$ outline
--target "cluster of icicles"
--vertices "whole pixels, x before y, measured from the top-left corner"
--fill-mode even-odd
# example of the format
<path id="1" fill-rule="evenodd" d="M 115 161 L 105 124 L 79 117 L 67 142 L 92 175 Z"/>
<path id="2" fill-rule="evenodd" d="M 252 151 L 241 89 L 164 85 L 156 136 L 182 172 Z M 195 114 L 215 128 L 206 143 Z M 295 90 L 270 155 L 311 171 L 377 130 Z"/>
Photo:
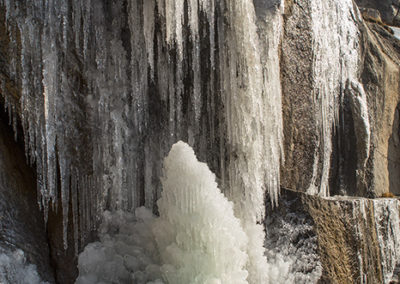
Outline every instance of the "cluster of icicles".
<path id="1" fill-rule="evenodd" d="M 281 12 L 279 4 L 263 21 L 274 23 L 267 32 L 272 38 L 258 35 L 256 14 L 253 1 L 181 0 L 177 1 L 157 0 L 152 1 L 130 0 L 125 6 L 123 1 L 44 0 L 23 2 L 14 0 L 0 0 L 5 12 L 9 40 L 6 47 L 13 56 L 6 65 L 9 78 L 3 78 L 0 86 L 3 94 L 7 94 L 10 84 L 21 91 L 20 102 L 11 96 L 4 96 L 16 128 L 16 111 L 20 112 L 27 157 L 37 170 L 38 198 L 46 219 L 50 210 L 61 210 L 64 217 L 64 240 L 67 247 L 67 225 L 70 206 L 72 211 L 76 252 L 85 245 L 90 231 L 96 231 L 103 210 L 133 211 L 142 205 L 154 209 L 161 193 L 159 178 L 161 174 L 161 162 L 173 143 L 179 140 L 188 141 L 220 176 L 220 185 L 229 199 L 238 204 L 237 213 L 250 224 L 244 230 L 251 229 L 252 223 L 262 220 L 264 213 L 263 201 L 265 192 L 269 192 L 272 200 L 277 201 L 279 185 L 279 167 L 282 156 L 282 124 L 278 51 L 281 32 Z M 248 200 L 240 202 L 243 195 Z"/>

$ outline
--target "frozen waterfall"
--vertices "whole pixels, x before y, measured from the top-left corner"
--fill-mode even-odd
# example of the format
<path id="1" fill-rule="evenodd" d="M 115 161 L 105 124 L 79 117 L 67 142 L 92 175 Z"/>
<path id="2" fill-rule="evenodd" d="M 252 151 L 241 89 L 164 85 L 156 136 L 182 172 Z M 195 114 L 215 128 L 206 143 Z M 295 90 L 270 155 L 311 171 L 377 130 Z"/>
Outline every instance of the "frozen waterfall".
<path id="1" fill-rule="evenodd" d="M 161 161 L 173 143 L 181 139 L 188 142 L 217 175 L 220 187 L 236 205 L 239 218 L 248 220 L 245 230 L 261 231 L 252 225 L 263 218 L 265 191 L 276 204 L 279 191 L 279 172 L 282 155 L 282 130 L 281 93 L 279 77 L 279 47 L 283 6 L 280 1 L 272 1 L 261 7 L 262 17 L 256 15 L 253 1 L 180 0 L 176 1 L 90 1 L 74 0 L 30 1 L 23 5 L 17 0 L 1 0 L 0 4 L 4 6 L 8 33 L 11 39 L 7 46 L 11 55 L 17 49 L 21 60 L 13 60 L 7 67 L 13 81 L 22 93 L 19 101 L 12 97 L 6 98 L 6 104 L 16 125 L 16 110 L 20 108 L 27 158 L 37 169 L 38 197 L 46 217 L 49 211 L 62 210 L 64 218 L 64 239 L 67 246 L 68 211 L 72 208 L 76 250 L 86 244 L 90 233 L 98 227 L 103 210 L 120 210 L 131 211 L 143 205 L 155 211 L 160 194 Z M 266 26 L 260 31 L 258 24 Z"/>
<path id="2" fill-rule="evenodd" d="M 162 179 L 163 190 L 158 203 L 161 216 L 157 217 L 143 207 L 136 209 L 135 214 L 119 211 L 114 213 L 106 212 L 100 230 L 100 241 L 88 245 L 79 257 L 79 265 L 80 275 L 76 283 L 97 283 L 101 282 L 136 283 L 212 284 L 249 283 L 289 283 L 289 263 L 281 260 L 268 263 L 263 258 L 260 263 L 251 263 L 247 252 L 263 251 L 264 234 L 254 229 L 253 236 L 246 235 L 250 231 L 244 231 L 240 220 L 234 216 L 234 204 L 226 199 L 217 186 L 215 178 L 205 163 L 199 163 L 192 149 L 185 143 L 179 142 L 172 146 L 170 153 L 164 161 L 164 175 Z M 268 273 L 249 273 L 248 269 L 255 271 L 260 268 Z"/>
<path id="3" fill-rule="evenodd" d="M 307 192 L 311 194 L 318 194 L 322 196 L 329 196 L 329 176 L 331 164 L 332 146 L 332 137 L 334 133 L 334 127 L 339 121 L 339 107 L 348 80 L 357 80 L 358 76 L 359 45 L 359 29 L 356 22 L 361 21 L 361 16 L 358 10 L 354 8 L 353 0 L 336 1 L 334 0 L 318 0 L 316 1 L 311 1 L 311 12 L 313 35 L 313 54 L 314 102 L 314 106 L 316 114 L 319 137 L 318 146 L 315 150 L 313 175 Z M 321 163 L 322 167 L 318 168 Z"/>

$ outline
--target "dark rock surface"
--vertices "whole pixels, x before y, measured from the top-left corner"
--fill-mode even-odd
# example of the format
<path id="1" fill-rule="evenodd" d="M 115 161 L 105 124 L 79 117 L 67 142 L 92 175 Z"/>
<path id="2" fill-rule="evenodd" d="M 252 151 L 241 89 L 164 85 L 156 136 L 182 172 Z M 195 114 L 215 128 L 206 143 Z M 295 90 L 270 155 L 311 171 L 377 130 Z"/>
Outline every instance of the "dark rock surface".
<path id="1" fill-rule="evenodd" d="M 400 8 L 400 4 L 399 1 L 395 0 L 357 0 L 355 1 L 359 7 L 366 8 L 374 9 L 378 11 L 381 17 L 382 21 L 388 24 L 393 25 L 398 25 L 400 24 L 398 10 Z"/>
<path id="2" fill-rule="evenodd" d="M 13 251 L 20 248 L 24 253 L 28 263 L 36 265 L 40 276 L 44 281 L 54 282 L 53 268 L 50 264 L 50 256 L 49 247 L 47 240 L 43 214 L 39 209 L 36 193 L 36 181 L 33 169 L 27 166 L 25 157 L 22 145 L 15 142 L 13 131 L 5 122 L 5 115 L 0 115 L 0 247 L 8 251 Z"/>

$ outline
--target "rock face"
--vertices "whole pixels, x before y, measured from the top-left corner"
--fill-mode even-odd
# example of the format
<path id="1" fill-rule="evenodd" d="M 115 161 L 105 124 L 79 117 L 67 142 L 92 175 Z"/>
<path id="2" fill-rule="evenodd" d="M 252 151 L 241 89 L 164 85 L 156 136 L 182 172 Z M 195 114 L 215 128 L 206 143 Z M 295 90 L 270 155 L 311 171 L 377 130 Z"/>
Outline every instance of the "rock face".
<path id="1" fill-rule="evenodd" d="M 285 11 L 284 37 L 282 41 L 281 64 L 281 74 L 283 93 L 284 135 L 285 163 L 281 170 L 282 186 L 304 191 L 313 183 L 320 184 L 323 175 L 322 169 L 328 158 L 330 164 L 329 173 L 329 194 L 337 194 L 359 196 L 378 196 L 390 191 L 397 194 L 399 189 L 397 168 L 399 151 L 397 144 L 398 121 L 397 106 L 399 102 L 399 42 L 388 31 L 378 24 L 363 22 L 356 8 L 352 11 L 353 15 L 347 21 L 358 26 L 357 41 L 353 48 L 358 51 L 356 71 L 353 76 L 341 82 L 336 88 L 333 107 L 337 109 L 335 117 L 331 121 L 335 129 L 331 134 L 332 152 L 327 158 L 320 158 L 326 150 L 320 135 L 327 135 L 318 130 L 319 117 L 318 110 L 322 106 L 317 104 L 316 83 L 317 79 L 316 66 L 313 60 L 317 55 L 312 43 L 317 36 L 313 31 L 313 10 L 308 1 L 301 4 L 288 1 Z M 341 61 L 338 68 L 342 70 L 348 68 L 345 61 Z M 343 32 L 340 28 L 336 35 L 339 41 Z M 315 181 L 315 172 L 319 173 Z"/>
<path id="2" fill-rule="evenodd" d="M 356 0 L 356 2 L 359 7 L 366 8 L 374 9 L 379 12 L 380 16 L 383 21 L 384 22 L 391 25 L 398 25 L 400 22 L 398 16 L 398 10 L 400 6 L 400 4 L 398 1 L 388 0 Z"/>
<path id="3" fill-rule="evenodd" d="M 11 128 L 4 122 L 5 116 L 1 114 L 0 125 L 0 254 L 8 252 L 13 252 L 19 249 L 23 251 L 27 262 L 36 266 L 40 277 L 45 281 L 54 282 L 53 268 L 50 264 L 50 255 L 44 223 L 43 213 L 39 210 L 36 193 L 36 182 L 33 169 L 27 166 L 24 154 L 21 146 L 14 141 L 14 135 Z M 0 268 L 0 282 L 7 279 L 2 279 L 2 273 L 4 268 Z"/>
<path id="4" fill-rule="evenodd" d="M 399 86 L 399 60 L 400 42 L 378 24 L 370 24 L 362 29 L 364 38 L 363 41 L 364 54 L 363 63 L 363 69 L 361 76 L 364 87 L 368 97 L 368 103 L 372 122 L 371 127 L 371 141 L 370 160 L 368 161 L 367 180 L 370 188 L 375 188 L 375 192 L 379 195 L 384 192 L 390 191 L 396 194 L 400 193 L 399 188 L 399 170 L 398 166 L 399 162 L 400 154 L 398 130 L 399 124 L 398 112 L 399 96 L 400 91 Z"/>
<path id="5" fill-rule="evenodd" d="M 267 248 L 274 248 L 287 259 L 297 254 L 297 259 L 303 259 L 292 266 L 293 272 L 315 274 L 322 268 L 320 279 L 321 283 L 388 283 L 393 280 L 397 280 L 400 248 L 399 201 L 395 199 L 373 199 L 342 197 L 323 198 L 289 190 L 282 189 L 281 200 L 281 206 L 275 209 L 269 208 L 266 223 L 267 235 L 269 239 L 267 243 Z"/>

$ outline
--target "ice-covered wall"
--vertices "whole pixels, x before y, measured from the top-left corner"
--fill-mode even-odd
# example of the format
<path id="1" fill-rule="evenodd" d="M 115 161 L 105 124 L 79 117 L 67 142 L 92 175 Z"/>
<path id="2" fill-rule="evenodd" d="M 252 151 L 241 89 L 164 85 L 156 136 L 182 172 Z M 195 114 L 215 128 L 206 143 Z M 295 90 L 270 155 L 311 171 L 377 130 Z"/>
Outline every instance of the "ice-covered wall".
<path id="1" fill-rule="evenodd" d="M 28 160 L 37 168 L 38 196 L 46 217 L 49 210 L 62 209 L 64 217 L 64 237 L 66 241 L 67 216 L 71 202 L 75 239 L 82 238 L 83 244 L 90 231 L 96 229 L 102 210 L 131 210 L 142 205 L 157 211 L 156 201 L 160 196 L 161 161 L 172 144 L 180 139 L 186 141 L 197 150 L 200 160 L 206 161 L 217 175 L 221 187 L 237 205 L 237 214 L 253 224 L 264 216 L 263 202 L 266 190 L 274 201 L 278 197 L 282 133 L 278 51 L 280 35 L 281 15 L 280 2 L 274 1 L 262 8 L 262 16 L 256 15 L 253 1 L 216 1 L 212 0 L 150 1 L 37 1 L 26 3 L 13 0 L 2 0 L 10 40 L 7 46 L 9 53 L 15 54 L 7 65 L 11 81 L 20 92 L 19 101 L 7 95 L 6 80 L 4 78 L 2 93 L 6 98 L 10 109 L 19 110 Z M 259 25 L 259 21 L 270 24 L 266 30 Z"/>
<path id="2" fill-rule="evenodd" d="M 346 85 L 347 80 L 358 80 L 359 46 L 360 48 L 359 30 L 357 22 L 361 20 L 359 11 L 354 5 L 353 0 L 337 1 L 311 1 L 311 17 L 313 41 L 313 64 L 312 66 L 314 106 L 317 125 L 317 134 L 319 131 L 319 137 L 318 146 L 315 150 L 313 175 L 309 186 L 307 192 L 311 194 L 318 194 L 322 196 L 329 196 L 329 179 L 331 167 L 332 144 L 335 125 L 339 122 L 339 108 Z"/>
<path id="3" fill-rule="evenodd" d="M 90 243 L 79 256 L 79 276 L 76 283 L 118 282 L 125 283 L 132 281 L 136 283 L 213 283 L 217 284 L 228 283 L 292 283 L 294 278 L 285 256 L 278 261 L 272 248 L 270 252 L 271 258 L 267 264 L 263 258 L 254 260 L 250 254 L 257 250 L 262 252 L 264 234 L 248 236 L 242 227 L 244 223 L 234 216 L 234 204 L 225 197 L 218 188 L 213 174 L 206 164 L 198 161 L 191 147 L 180 141 L 174 145 L 164 161 L 162 184 L 163 190 L 158 202 L 160 217 L 153 215 L 151 211 L 143 207 L 137 208 L 134 214 L 122 211 L 112 213 L 108 211 L 103 215 L 103 222 L 100 228 L 100 242 Z"/>

